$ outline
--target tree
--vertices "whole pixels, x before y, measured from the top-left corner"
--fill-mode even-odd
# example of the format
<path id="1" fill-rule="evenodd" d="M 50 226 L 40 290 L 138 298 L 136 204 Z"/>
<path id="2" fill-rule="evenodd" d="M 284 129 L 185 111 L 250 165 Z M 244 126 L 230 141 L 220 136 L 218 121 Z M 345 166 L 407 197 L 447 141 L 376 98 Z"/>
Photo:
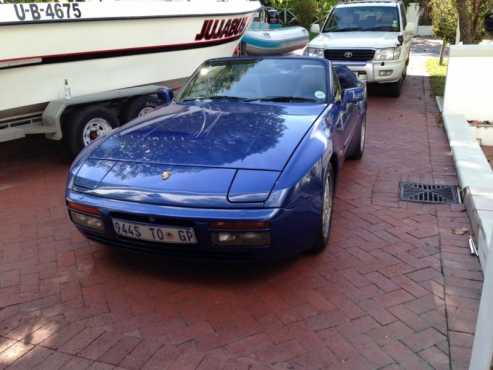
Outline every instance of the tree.
<path id="1" fill-rule="evenodd" d="M 461 36 L 461 41 L 465 44 L 469 44 L 478 43 L 484 36 L 483 20 L 488 10 L 490 10 L 493 6 L 493 0 L 456 0 L 456 5 L 459 21 Z"/>
<path id="2" fill-rule="evenodd" d="M 322 25 L 322 24 L 326 18 L 331 9 L 337 2 L 337 0 L 317 0 L 318 6 L 316 18 L 317 22 Z"/>
<path id="3" fill-rule="evenodd" d="M 293 0 L 292 5 L 293 11 L 296 16 L 298 23 L 305 28 L 309 29 L 312 23 L 316 21 L 317 15 L 318 5 L 316 0 Z"/>
<path id="4" fill-rule="evenodd" d="M 455 0 L 431 0 L 433 25 L 433 33 L 435 35 L 443 40 L 440 56 L 440 65 L 443 65 L 443 58 L 445 49 L 448 43 L 452 43 L 455 42 L 457 23 L 457 10 L 455 4 Z"/>

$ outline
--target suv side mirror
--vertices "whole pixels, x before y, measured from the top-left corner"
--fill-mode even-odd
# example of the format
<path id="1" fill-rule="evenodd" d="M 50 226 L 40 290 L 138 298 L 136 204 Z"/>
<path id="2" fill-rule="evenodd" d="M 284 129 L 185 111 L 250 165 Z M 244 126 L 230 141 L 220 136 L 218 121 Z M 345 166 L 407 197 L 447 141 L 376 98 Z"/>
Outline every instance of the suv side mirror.
<path id="1" fill-rule="evenodd" d="M 316 23 L 315 23 L 313 24 L 312 24 L 310 28 L 310 32 L 314 34 L 319 34 L 321 31 L 320 25 Z"/>
<path id="2" fill-rule="evenodd" d="M 173 101 L 174 97 L 174 95 L 173 90 L 167 87 L 162 87 L 158 90 L 157 94 L 159 98 L 163 103 L 164 105 L 168 105 Z"/>

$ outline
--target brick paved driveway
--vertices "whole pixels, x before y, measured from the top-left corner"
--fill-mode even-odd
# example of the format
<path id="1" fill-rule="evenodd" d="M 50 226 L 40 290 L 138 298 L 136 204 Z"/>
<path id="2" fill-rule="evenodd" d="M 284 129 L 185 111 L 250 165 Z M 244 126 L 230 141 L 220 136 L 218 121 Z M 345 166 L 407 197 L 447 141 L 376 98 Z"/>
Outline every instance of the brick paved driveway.
<path id="1" fill-rule="evenodd" d="M 0 369 L 147 369 L 333 369 L 337 370 L 408 369 L 463 369 L 467 367 L 482 276 L 476 260 L 469 256 L 466 244 L 468 223 L 463 207 L 416 205 L 399 202 L 398 182 L 405 180 L 455 184 L 456 177 L 448 145 L 442 127 L 437 124 L 437 115 L 425 77 L 410 76 L 400 100 L 374 96 L 370 100 L 368 144 L 366 156 L 361 162 L 348 163 L 340 179 L 336 203 L 335 221 L 330 248 L 321 256 L 304 256 L 295 261 L 271 266 L 233 265 L 196 261 L 184 262 L 119 253 L 86 240 L 69 223 L 64 209 L 63 188 L 68 164 L 59 156 L 59 149 L 41 140 L 33 139 L 0 146 Z"/>

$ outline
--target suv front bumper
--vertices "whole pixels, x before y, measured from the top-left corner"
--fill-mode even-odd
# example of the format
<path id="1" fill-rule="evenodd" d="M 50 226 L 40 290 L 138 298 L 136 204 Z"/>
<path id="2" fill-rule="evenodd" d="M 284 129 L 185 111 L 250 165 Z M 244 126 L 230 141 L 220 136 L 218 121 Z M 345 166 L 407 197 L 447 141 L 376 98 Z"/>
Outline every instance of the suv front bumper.
<path id="1" fill-rule="evenodd" d="M 356 74 L 360 80 L 370 83 L 380 83 L 380 84 L 397 82 L 402 78 L 406 65 L 405 61 L 398 60 L 396 61 L 389 61 L 377 62 L 375 61 L 361 62 L 331 61 L 335 64 L 342 64 L 346 66 Z"/>

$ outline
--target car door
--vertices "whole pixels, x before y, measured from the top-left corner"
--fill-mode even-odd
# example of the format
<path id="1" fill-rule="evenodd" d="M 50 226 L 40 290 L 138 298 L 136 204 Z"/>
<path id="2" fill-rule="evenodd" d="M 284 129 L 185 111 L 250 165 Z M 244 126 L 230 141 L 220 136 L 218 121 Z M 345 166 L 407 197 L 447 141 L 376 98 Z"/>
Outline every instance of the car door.
<path id="1" fill-rule="evenodd" d="M 334 67 L 332 73 L 332 84 L 334 91 L 334 111 L 336 115 L 334 118 L 336 124 L 335 124 L 337 140 L 339 143 L 339 148 L 345 153 L 350 143 L 351 133 L 354 128 L 355 121 L 354 112 L 354 107 L 343 100 L 343 90 L 338 76 Z"/>

